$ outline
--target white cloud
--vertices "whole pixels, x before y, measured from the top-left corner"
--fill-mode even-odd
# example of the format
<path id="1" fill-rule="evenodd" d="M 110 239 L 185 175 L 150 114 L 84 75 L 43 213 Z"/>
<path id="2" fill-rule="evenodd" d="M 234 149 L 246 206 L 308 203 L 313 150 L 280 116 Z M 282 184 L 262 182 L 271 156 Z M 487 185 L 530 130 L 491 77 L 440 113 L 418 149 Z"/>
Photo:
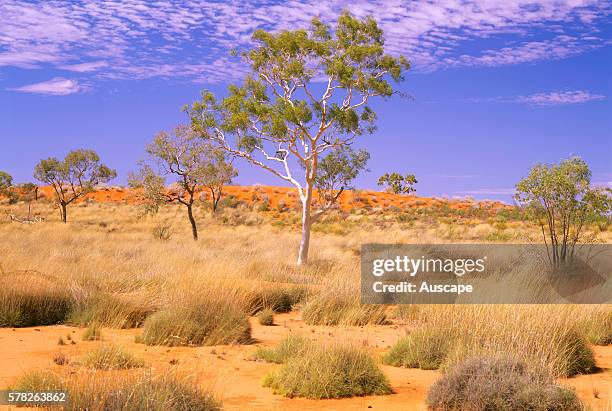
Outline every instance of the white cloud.
<path id="1" fill-rule="evenodd" d="M 559 91 L 520 96 L 516 98 L 516 102 L 537 106 L 555 106 L 562 105 L 581 104 L 593 101 L 604 100 L 606 96 L 598 94 L 593 94 L 587 91 L 581 90 L 576 91 Z"/>
<path id="2" fill-rule="evenodd" d="M 82 73 L 91 72 L 108 66 L 108 63 L 104 61 L 96 61 L 94 62 L 90 62 L 73 64 L 65 65 L 58 67 L 64 70 Z"/>
<path id="3" fill-rule="evenodd" d="M 54 0 L 31 2 L 4 0 L 0 5 L 0 66 L 31 68 L 51 66 L 81 72 L 94 72 L 99 76 L 110 78 L 127 78 L 168 77 L 189 79 L 199 82 L 212 83 L 242 77 L 245 69 L 237 59 L 227 59 L 230 47 L 247 47 L 254 29 L 281 30 L 307 26 L 311 18 L 317 16 L 331 23 L 345 7 L 358 16 L 374 15 L 384 30 L 388 52 L 408 55 L 417 71 L 430 71 L 446 67 L 469 66 L 494 66 L 563 58 L 604 46 L 606 42 L 599 31 L 610 15 L 611 6 L 607 0 L 512 0 L 502 1 L 480 0 L 416 0 L 407 2 L 399 0 L 353 1 L 349 3 L 308 0 L 292 0 L 277 3 L 249 0 L 232 3 L 205 1 L 146 0 L 91 2 L 69 2 Z M 487 38 L 487 49 L 478 50 L 475 40 Z"/>
<path id="4" fill-rule="evenodd" d="M 53 95 L 67 95 L 84 91 L 86 90 L 86 86 L 80 85 L 76 80 L 61 78 L 63 77 L 56 77 L 46 81 L 23 86 L 11 89 L 11 90 L 20 92 Z"/>

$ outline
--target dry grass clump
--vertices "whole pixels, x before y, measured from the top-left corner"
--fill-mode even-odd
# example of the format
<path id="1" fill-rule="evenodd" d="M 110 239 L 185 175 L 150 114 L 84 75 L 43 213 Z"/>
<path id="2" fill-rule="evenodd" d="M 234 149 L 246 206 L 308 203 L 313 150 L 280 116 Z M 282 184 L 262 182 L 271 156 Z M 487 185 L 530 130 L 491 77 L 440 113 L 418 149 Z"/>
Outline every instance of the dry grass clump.
<path id="1" fill-rule="evenodd" d="M 424 306 L 419 313 L 420 332 L 425 336 L 436 332 L 453 337 L 448 339 L 450 346 L 437 347 L 435 338 L 427 339 L 418 334 L 420 339 L 430 343 L 430 349 L 445 357 L 440 366 L 444 369 L 449 369 L 471 357 L 483 357 L 503 355 L 520 355 L 532 369 L 544 368 L 556 377 L 590 373 L 596 370 L 593 355 L 584 338 L 577 330 L 576 324 L 589 313 L 584 306 L 516 306 L 480 305 L 478 306 Z M 408 355 L 419 357 L 425 355 L 418 345 L 402 342 L 384 357 L 389 360 L 404 348 Z"/>
<path id="2" fill-rule="evenodd" d="M 252 355 L 251 358 L 252 360 L 269 362 L 279 364 L 286 362 L 289 358 L 301 355 L 312 343 L 311 341 L 301 336 L 292 335 L 285 338 L 274 348 L 258 347 Z"/>
<path id="3" fill-rule="evenodd" d="M 425 327 L 416 330 L 407 336 L 397 341 L 382 358 L 384 363 L 393 366 L 409 368 L 418 368 L 426 370 L 431 370 L 438 369 L 444 361 L 452 345 L 452 336 L 447 332 L 448 330 Z"/>
<path id="4" fill-rule="evenodd" d="M 198 345 L 213 345 L 239 343 L 247 343 L 251 341 L 250 326 L 247 315 L 238 301 L 231 299 L 227 292 L 210 288 L 201 293 L 183 297 L 181 306 L 170 306 L 148 317 L 144 323 L 143 334 L 137 338 L 137 342 L 153 345 L 179 346 Z"/>
<path id="5" fill-rule="evenodd" d="M 86 329 L 83 333 L 81 338 L 85 341 L 98 341 L 102 339 L 102 336 L 101 327 L 98 323 L 92 322 Z"/>
<path id="6" fill-rule="evenodd" d="M 95 350 L 88 353 L 82 358 L 82 363 L 86 366 L 96 369 L 104 370 L 137 368 L 144 366 L 144 362 L 141 358 L 136 358 L 132 353 L 119 346 L 111 345 L 106 345 L 100 347 Z"/>
<path id="7" fill-rule="evenodd" d="M 309 299 L 304 306 L 302 313 L 302 317 L 305 323 L 311 325 L 353 325 L 357 326 L 372 325 L 381 325 L 387 323 L 386 311 L 384 306 L 370 305 L 365 305 L 360 303 L 360 294 L 358 289 L 354 289 L 345 285 L 325 284 L 323 290 L 318 294 Z"/>
<path id="8" fill-rule="evenodd" d="M 262 286 L 250 292 L 246 299 L 246 308 L 249 313 L 254 314 L 266 308 L 270 308 L 277 313 L 285 313 L 291 311 L 294 306 L 304 300 L 307 294 L 307 289 L 301 286 L 288 286 L 278 287 L 271 284 L 268 287 Z"/>
<path id="9" fill-rule="evenodd" d="M 78 326 L 83 326 L 95 322 L 108 327 L 115 328 L 134 328 L 142 325 L 147 316 L 151 314 L 155 311 L 155 307 L 150 303 L 134 296 L 120 296 L 110 293 L 98 292 L 76 303 L 67 319 L 68 323 Z"/>
<path id="10" fill-rule="evenodd" d="M 427 398 L 427 403 L 432 410 L 457 411 L 468 410 L 472 411 L 505 410 L 560 411 L 580 411 L 585 409 L 573 390 L 555 385 L 553 378 L 544 373 L 536 373 L 530 370 L 526 364 L 509 358 L 499 357 L 469 358 L 454 368 L 430 388 Z"/>
<path id="11" fill-rule="evenodd" d="M 596 311 L 579 323 L 578 328 L 580 333 L 584 335 L 588 342 L 595 345 L 612 345 L 612 309 L 606 309 L 596 310 Z"/>
<path id="12" fill-rule="evenodd" d="M 64 321 L 72 307 L 73 301 L 71 295 L 53 279 L 32 273 L 0 273 L 0 327 L 22 327 L 57 324 Z"/>
<path id="13" fill-rule="evenodd" d="M 257 317 L 260 325 L 269 326 L 273 325 L 274 323 L 274 312 L 271 308 L 266 308 L 258 313 Z"/>
<path id="14" fill-rule="evenodd" d="M 312 399 L 339 398 L 357 396 L 390 394 L 392 390 L 386 377 L 380 369 L 366 348 L 355 345 L 336 345 L 326 346 L 315 344 L 308 344 L 306 348 L 297 355 L 290 355 L 279 371 L 266 375 L 264 385 L 272 388 L 274 392 L 289 397 L 303 397 Z"/>
<path id="15" fill-rule="evenodd" d="M 135 375 L 126 375 L 119 378 L 89 372 L 63 379 L 59 375 L 44 371 L 35 371 L 22 376 L 11 389 L 26 391 L 67 391 L 69 400 L 63 409 L 72 411 L 84 410 L 161 411 L 169 410 L 184 411 L 216 411 L 222 409 L 221 402 L 209 391 L 203 389 L 188 378 L 172 374 L 157 375 L 147 372 Z"/>

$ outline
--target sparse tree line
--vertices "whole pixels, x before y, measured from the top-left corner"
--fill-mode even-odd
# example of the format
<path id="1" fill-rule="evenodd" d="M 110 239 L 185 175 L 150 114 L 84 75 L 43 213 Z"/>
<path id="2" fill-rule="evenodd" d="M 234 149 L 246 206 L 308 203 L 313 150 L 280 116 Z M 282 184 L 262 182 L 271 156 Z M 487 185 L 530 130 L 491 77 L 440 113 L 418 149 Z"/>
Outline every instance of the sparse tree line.
<path id="1" fill-rule="evenodd" d="M 213 213 L 217 208 L 224 189 L 238 174 L 232 163 L 237 158 L 265 170 L 295 187 L 301 203 L 301 237 L 297 265 L 307 264 L 312 225 L 326 212 L 338 204 L 339 198 L 361 172 L 367 170 L 368 151 L 353 149 L 353 143 L 358 137 L 375 132 L 376 114 L 368 104 L 374 99 L 390 97 L 397 93 L 393 85 L 400 82 L 410 65 L 405 57 L 385 54 L 383 33 L 373 18 L 359 19 L 343 12 L 334 29 L 315 18 L 310 28 L 271 33 L 258 29 L 253 35 L 255 47 L 241 54 L 252 73 L 241 83 L 229 85 L 226 97 L 220 98 L 205 90 L 199 100 L 182 108 L 189 118 L 189 125 L 180 125 L 170 132 L 160 132 L 146 148 L 147 158 L 141 162 L 139 170 L 129 175 L 129 186 L 142 189 L 148 211 L 156 212 L 163 203 L 178 203 L 185 207 L 194 240 L 199 236 L 193 209 L 197 192 L 210 191 Z M 597 216 L 610 216 L 610 190 L 591 188 L 589 167 L 581 159 L 573 158 L 558 165 L 538 165 L 517 186 L 516 200 L 540 222 L 544 237 L 554 248 L 552 258 L 556 261 L 564 259 L 583 235 L 585 222 Z M 116 177 L 116 172 L 100 162 L 98 154 L 91 150 L 74 150 L 63 159 L 49 158 L 36 164 L 34 175 L 35 179 L 53 187 L 62 221 L 66 222 L 68 206 L 94 189 L 96 185 L 106 183 Z M 379 177 L 378 185 L 395 194 L 411 194 L 417 181 L 415 175 L 392 172 Z M 10 175 L 0 171 L 0 189 L 3 193 L 32 192 L 34 185 L 11 191 L 12 181 Z M 171 189 L 166 189 L 167 177 L 173 178 Z"/>

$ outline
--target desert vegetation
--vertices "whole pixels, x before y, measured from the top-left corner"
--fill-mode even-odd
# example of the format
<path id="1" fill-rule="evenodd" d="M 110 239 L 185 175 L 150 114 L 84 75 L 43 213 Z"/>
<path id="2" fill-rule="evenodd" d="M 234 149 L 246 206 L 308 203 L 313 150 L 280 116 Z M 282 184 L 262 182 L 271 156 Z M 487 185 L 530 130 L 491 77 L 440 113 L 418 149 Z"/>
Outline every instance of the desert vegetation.
<path id="1" fill-rule="evenodd" d="M 396 95 L 395 87 L 410 66 L 405 57 L 385 54 L 383 32 L 372 18 L 358 18 L 345 11 L 333 27 L 315 18 L 309 28 L 276 32 L 254 31 L 252 48 L 242 54 L 251 74 L 239 85 L 230 85 L 224 98 L 205 90 L 200 100 L 184 107 L 190 123 L 155 135 L 139 171 L 129 177 L 130 188 L 101 186 L 117 176 L 93 150 L 73 150 L 63 159 L 40 160 L 33 174 L 44 186 L 15 186 L 9 174 L 0 172 L 0 195 L 8 218 L 0 220 L 0 338 L 7 353 L 0 377 L 6 387 L 23 390 L 64 390 L 71 396 L 67 409 L 202 410 L 258 408 L 321 408 L 332 402 L 340 407 L 374 407 L 381 409 L 486 410 L 526 409 L 549 410 L 609 409 L 612 405 L 609 384 L 612 362 L 611 305 L 367 305 L 360 298 L 360 258 L 363 244 L 542 243 L 548 246 L 551 266 L 572 260 L 574 248 L 584 243 L 612 243 L 610 190 L 592 189 L 587 163 L 575 157 L 554 165 L 536 165 L 516 187 L 517 206 L 494 202 L 421 198 L 413 195 L 416 176 L 389 172 L 379 178 L 387 193 L 357 190 L 352 183 L 367 169 L 370 153 L 352 146 L 355 140 L 374 131 L 377 119 L 371 101 Z M 278 177 L 293 188 L 229 186 L 238 173 L 232 163 L 239 158 Z M 525 272 L 535 282 L 539 273 Z"/>

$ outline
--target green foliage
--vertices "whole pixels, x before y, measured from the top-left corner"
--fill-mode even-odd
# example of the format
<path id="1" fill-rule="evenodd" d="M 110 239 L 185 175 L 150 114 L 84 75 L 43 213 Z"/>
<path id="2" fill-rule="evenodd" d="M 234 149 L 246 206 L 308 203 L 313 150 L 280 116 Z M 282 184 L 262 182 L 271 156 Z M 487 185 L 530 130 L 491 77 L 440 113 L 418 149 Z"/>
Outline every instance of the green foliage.
<path id="1" fill-rule="evenodd" d="M 55 192 L 57 202 L 61 207 L 63 221 L 66 222 L 67 217 L 65 207 L 77 199 L 94 190 L 95 186 L 102 183 L 106 183 L 116 177 L 117 173 L 105 165 L 100 163 L 99 155 L 95 151 L 91 150 L 81 149 L 70 151 L 62 161 L 52 157 L 41 161 L 35 166 L 34 177 L 38 180 L 52 186 Z"/>
<path id="2" fill-rule="evenodd" d="M 395 194 L 408 194 L 417 190 L 412 186 L 418 182 L 414 174 L 408 174 L 404 176 L 396 172 L 392 173 L 386 173 L 380 177 L 377 183 L 380 186 L 385 186 L 387 190 Z"/>
<path id="3" fill-rule="evenodd" d="M 367 350 L 362 347 L 350 346 L 321 346 L 313 345 L 296 356 L 290 356 L 278 372 L 267 375 L 264 381 L 264 386 L 269 386 L 277 393 L 289 397 L 302 397 L 314 399 L 333 398 L 372 395 L 383 395 L 392 393 L 388 380 Z"/>
<path id="4" fill-rule="evenodd" d="M 447 355 L 452 343 L 452 339 L 447 330 L 430 328 L 425 327 L 414 331 L 409 335 L 396 342 L 383 357 L 383 362 L 387 364 L 399 367 L 414 368 L 429 370 L 437 369 L 441 366 Z"/>
<path id="5" fill-rule="evenodd" d="M 104 345 L 84 355 L 82 361 L 85 366 L 96 369 L 105 370 L 125 369 L 143 367 L 144 363 L 142 359 L 137 358 L 130 352 L 119 346 L 109 345 Z"/>
<path id="6" fill-rule="evenodd" d="M 562 262 L 566 262 L 573 253 L 574 246 L 582 240 L 585 233 L 584 226 L 587 222 L 602 219 L 609 220 L 612 216 L 612 190 L 591 188 L 591 172 L 587 164 L 578 157 L 572 157 L 557 164 L 549 165 L 539 164 L 532 168 L 528 176 L 520 181 L 516 186 L 516 193 L 515 198 L 524 208 L 528 216 L 538 221 L 541 226 L 544 239 L 550 246 L 551 256 L 551 261 L 555 266 Z"/>
<path id="7" fill-rule="evenodd" d="M 252 355 L 251 358 L 253 360 L 279 364 L 284 363 L 290 358 L 302 355 L 310 346 L 313 342 L 301 336 L 290 335 L 282 340 L 277 346 L 272 348 L 258 347 Z"/>
<path id="8" fill-rule="evenodd" d="M 327 204 L 334 204 L 344 190 L 351 188 L 352 181 L 365 169 L 370 156 L 368 152 L 364 150 L 353 151 L 349 146 L 338 148 L 333 150 L 319 161 L 319 165 L 314 182 L 314 186 L 318 189 L 320 198 L 324 200 Z"/>
<path id="9" fill-rule="evenodd" d="M 11 187 L 13 183 L 12 182 L 13 180 L 11 175 L 3 171 L 0 171 L 0 193 L 5 193 L 7 189 Z"/>
<path id="10" fill-rule="evenodd" d="M 427 398 L 427 403 L 432 410 L 441 410 L 456 411 L 468 409 L 476 411 L 495 410 L 571 411 L 580 411 L 584 408 L 574 391 L 564 387 L 555 385 L 553 379 L 546 375 L 529 370 L 524 363 L 508 358 L 472 358 L 457 366 L 440 379 L 430 388 Z"/>

